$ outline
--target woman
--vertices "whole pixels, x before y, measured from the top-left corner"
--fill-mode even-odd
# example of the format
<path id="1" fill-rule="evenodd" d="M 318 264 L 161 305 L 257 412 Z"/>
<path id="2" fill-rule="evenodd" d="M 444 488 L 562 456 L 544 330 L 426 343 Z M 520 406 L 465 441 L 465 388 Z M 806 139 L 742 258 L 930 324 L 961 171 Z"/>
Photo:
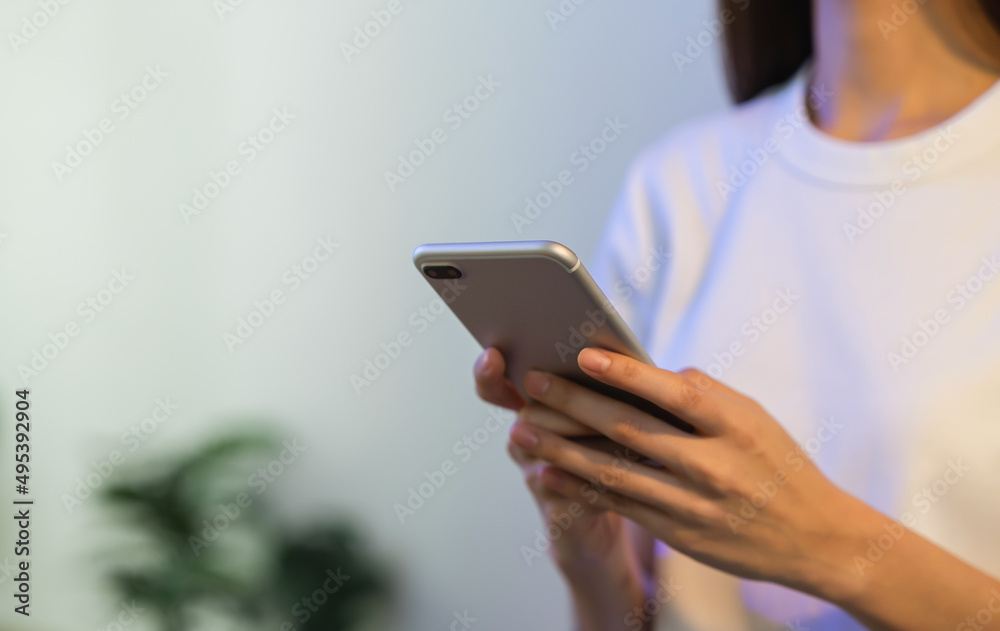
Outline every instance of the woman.
<path id="1" fill-rule="evenodd" d="M 723 2 L 731 87 L 740 106 L 672 133 L 635 160 L 591 270 L 657 363 L 678 372 L 648 367 L 619 355 L 588 349 L 579 353 L 579 366 L 596 378 L 648 398 L 694 425 L 692 436 L 551 375 L 529 373 L 524 385 L 535 401 L 527 406 L 504 376 L 503 357 L 490 348 L 475 367 L 478 393 L 489 402 L 520 410 L 509 448 L 554 532 L 551 551 L 570 588 L 580 629 L 872 629 L 897 631 L 1000 629 L 1000 337 L 1000 1 L 806 0 L 767 3 Z M 602 433 L 661 462 L 660 470 L 579 447 L 564 436 Z M 649 266 L 650 254 L 665 249 L 671 254 L 667 266 Z"/>

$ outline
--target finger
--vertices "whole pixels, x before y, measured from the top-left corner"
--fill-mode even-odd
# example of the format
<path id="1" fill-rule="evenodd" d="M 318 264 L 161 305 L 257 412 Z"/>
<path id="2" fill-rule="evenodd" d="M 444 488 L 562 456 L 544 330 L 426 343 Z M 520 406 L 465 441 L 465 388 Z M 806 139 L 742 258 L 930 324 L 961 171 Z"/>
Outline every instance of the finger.
<path id="1" fill-rule="evenodd" d="M 540 478 L 545 487 L 551 491 L 567 498 L 578 499 L 583 497 L 581 491 L 587 488 L 587 481 L 575 475 L 554 466 L 548 465 L 541 471 Z"/>
<path id="2" fill-rule="evenodd" d="M 547 494 L 558 498 L 562 501 L 569 501 L 578 502 L 583 512 L 598 513 L 604 512 L 603 508 L 594 508 L 592 497 L 592 486 L 585 480 L 575 475 L 551 465 L 545 465 L 540 470 L 538 476 L 539 481 Z"/>
<path id="3" fill-rule="evenodd" d="M 583 478 L 554 466 L 548 466 L 541 473 L 540 480 L 550 492 L 569 498 L 584 501 L 584 508 L 596 511 L 609 510 L 600 501 L 602 495 L 611 494 L 618 495 L 623 501 L 634 502 L 636 501 L 613 492 L 606 488 L 599 489 Z"/>
<path id="4" fill-rule="evenodd" d="M 515 443 L 510 440 L 507 445 L 507 451 L 512 460 L 517 464 L 523 467 L 524 466 L 537 461 L 537 459 L 529 454 Z"/>
<path id="5" fill-rule="evenodd" d="M 488 348 L 478 357 L 474 367 L 474 373 L 477 393 L 480 398 L 496 405 L 517 411 L 525 404 L 524 400 L 511 383 L 504 375 L 505 369 L 505 363 L 502 355 L 496 348 Z"/>
<path id="6" fill-rule="evenodd" d="M 590 482 L 600 492 L 611 491 L 648 505 L 677 517 L 685 517 L 694 512 L 694 507 L 704 505 L 700 495 L 685 481 L 663 470 L 651 468 L 619 455 L 611 455 L 576 444 L 556 434 L 532 427 L 522 422 L 515 425 L 511 432 L 511 439 L 529 454 Z"/>
<path id="7" fill-rule="evenodd" d="M 584 512 L 601 513 L 604 509 L 594 507 L 595 501 L 593 497 L 594 493 L 592 485 L 580 477 L 551 465 L 547 465 L 539 472 L 539 480 L 547 492 L 564 500 L 578 502 L 580 507 Z"/>
<path id="8" fill-rule="evenodd" d="M 690 380 L 695 387 L 701 390 L 710 392 L 729 397 L 735 397 L 744 400 L 748 400 L 747 396 L 694 367 L 686 367 L 677 373 Z"/>
<path id="9" fill-rule="evenodd" d="M 726 424 L 719 398 L 710 390 L 701 389 L 685 376 L 655 367 L 623 355 L 594 348 L 585 348 L 578 354 L 578 364 L 587 374 L 604 383 L 629 392 L 646 399 L 690 423 L 703 433 L 718 434 L 724 431 Z"/>
<path id="10" fill-rule="evenodd" d="M 698 448 L 700 439 L 633 407 L 558 376 L 530 371 L 525 380 L 525 386 L 531 396 L 548 407 L 606 436 L 611 440 L 647 456 L 672 469 L 682 468 L 682 460 L 687 452 Z"/>
<path id="11" fill-rule="evenodd" d="M 707 374 L 694 367 L 686 367 L 677 373 L 690 380 L 693 385 L 700 390 L 705 391 L 721 392 L 728 390 L 728 388 Z"/>
<path id="12" fill-rule="evenodd" d="M 569 474 L 558 470 L 538 459 L 528 455 L 522 449 L 511 442 L 508 446 L 508 452 L 511 456 L 520 466 L 526 484 L 537 501 L 558 509 L 572 501 L 579 501 L 581 497 L 581 490 L 587 485 L 584 481 L 575 489 L 567 488 L 564 493 L 549 487 L 544 481 L 545 477 L 554 474 L 551 472 L 562 473 L 568 476 Z M 584 513 L 601 513 L 603 509 L 592 509 L 587 505 L 580 504 Z"/>
<path id="13" fill-rule="evenodd" d="M 520 419 L 532 425 L 567 437 L 590 436 L 599 435 L 598 431 L 591 427 L 573 419 L 565 414 L 546 406 L 535 403 L 526 405 L 520 410 L 518 415 Z"/>
<path id="14" fill-rule="evenodd" d="M 547 492 L 574 501 L 581 502 L 581 508 L 585 511 L 590 511 L 598 513 L 608 510 L 598 504 L 598 495 L 611 491 L 604 487 L 597 486 L 576 475 L 552 465 L 546 465 L 539 474 L 539 480 Z"/>
<path id="15" fill-rule="evenodd" d="M 656 532 L 659 538 L 669 541 L 673 539 L 673 534 L 676 530 L 676 523 L 669 515 L 650 505 L 609 489 L 604 489 L 587 494 L 585 499 L 587 503 L 587 510 L 597 512 L 603 511 L 616 513 L 629 520 L 648 531 Z M 551 483 L 561 488 L 561 484 L 573 484 L 557 478 Z M 564 472 L 562 473 L 568 479 L 577 477 Z"/>

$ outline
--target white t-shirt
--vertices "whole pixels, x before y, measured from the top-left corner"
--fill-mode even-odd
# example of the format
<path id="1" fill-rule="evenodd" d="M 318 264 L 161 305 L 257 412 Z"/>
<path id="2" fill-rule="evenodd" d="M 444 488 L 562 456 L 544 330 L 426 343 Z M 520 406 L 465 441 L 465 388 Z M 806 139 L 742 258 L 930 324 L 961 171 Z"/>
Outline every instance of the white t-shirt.
<path id="1" fill-rule="evenodd" d="M 825 135 L 810 124 L 805 108 L 808 86 L 807 69 L 786 85 L 747 104 L 681 127 L 647 150 L 634 162 L 590 269 L 660 367 L 674 370 L 693 365 L 760 401 L 800 444 L 833 483 L 908 526 L 951 553 L 1000 578 L 1000 83 L 940 127 L 898 141 L 848 143 Z M 812 631 L 864 628 L 832 605 L 772 584 L 735 579 L 661 548 L 661 562 L 681 589 L 665 608 L 671 620 L 661 616 L 660 629 L 810 629 Z M 880 548 L 858 550 L 858 559 L 877 560 Z M 828 99 L 823 85 L 814 88 L 809 98 Z"/>

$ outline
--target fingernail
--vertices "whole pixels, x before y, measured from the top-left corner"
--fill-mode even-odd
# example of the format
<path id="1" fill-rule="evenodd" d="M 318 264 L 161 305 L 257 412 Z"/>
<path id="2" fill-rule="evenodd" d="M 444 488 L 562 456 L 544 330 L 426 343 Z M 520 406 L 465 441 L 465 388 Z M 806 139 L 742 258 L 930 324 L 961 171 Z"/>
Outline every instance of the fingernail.
<path id="1" fill-rule="evenodd" d="M 519 446 L 525 449 L 531 449 L 538 445 L 539 439 L 535 430 L 523 422 L 518 422 L 513 427 L 510 434 L 512 441 Z"/>
<path id="2" fill-rule="evenodd" d="M 487 362 L 487 351 L 483 351 L 477 359 L 475 368 L 477 373 L 482 377 L 488 377 L 490 372 L 491 366 Z"/>
<path id="3" fill-rule="evenodd" d="M 578 363 L 582 368 L 592 372 L 599 373 L 603 372 L 607 369 L 611 362 L 610 357 L 602 351 L 592 348 L 585 348 L 580 353 L 578 357 Z"/>
<path id="4" fill-rule="evenodd" d="M 550 378 L 543 373 L 535 371 L 529 371 L 525 378 L 525 387 L 529 394 L 536 397 L 545 394 L 550 385 Z"/>
<path id="5" fill-rule="evenodd" d="M 565 480 L 565 474 L 559 469 L 552 466 L 546 466 L 541 472 L 541 480 L 547 487 L 553 490 L 558 490 L 562 485 Z"/>

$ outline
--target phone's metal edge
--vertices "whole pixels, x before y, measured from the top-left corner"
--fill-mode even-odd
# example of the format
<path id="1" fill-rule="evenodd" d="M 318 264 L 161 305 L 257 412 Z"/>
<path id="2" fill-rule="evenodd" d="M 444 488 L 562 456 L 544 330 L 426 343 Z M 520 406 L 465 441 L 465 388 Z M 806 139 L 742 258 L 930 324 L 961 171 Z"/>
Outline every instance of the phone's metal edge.
<path id="1" fill-rule="evenodd" d="M 635 354 L 637 359 L 651 366 L 656 365 L 632 330 L 618 312 L 610 298 L 604 292 L 582 264 L 572 273 L 579 278 L 581 284 L 593 300 L 601 306 L 607 316 L 608 323 Z"/>
<path id="2" fill-rule="evenodd" d="M 494 258 L 533 257 L 545 258 L 559 263 L 566 271 L 572 273 L 582 265 L 579 257 L 569 248 L 555 241 L 537 240 L 530 241 L 484 242 L 425 244 L 416 247 L 413 253 L 414 264 L 419 269 L 432 259 L 443 263 L 453 257 L 484 259 Z"/>

